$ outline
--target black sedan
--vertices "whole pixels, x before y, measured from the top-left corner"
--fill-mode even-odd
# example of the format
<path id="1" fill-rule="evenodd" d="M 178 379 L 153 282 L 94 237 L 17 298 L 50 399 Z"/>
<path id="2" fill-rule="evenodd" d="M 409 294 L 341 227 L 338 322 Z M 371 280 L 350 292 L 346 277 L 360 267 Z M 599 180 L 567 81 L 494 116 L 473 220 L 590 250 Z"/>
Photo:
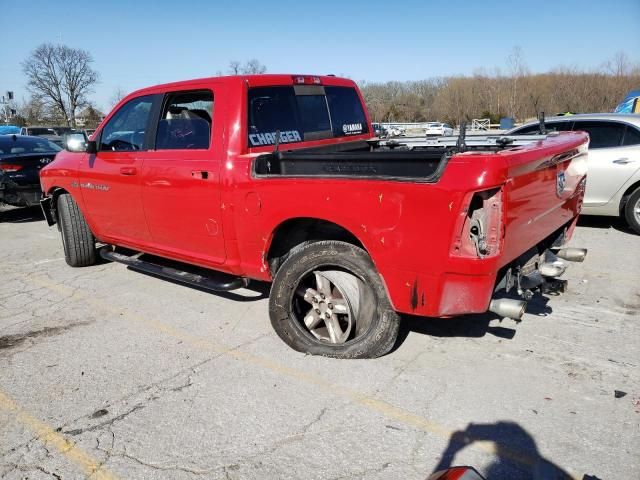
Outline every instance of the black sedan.
<path id="1" fill-rule="evenodd" d="M 0 203 L 16 206 L 26 206 L 37 205 L 41 197 L 39 174 L 40 169 L 52 161 L 57 153 L 63 149 L 49 140 L 40 137 L 16 135 L 0 135 Z"/>

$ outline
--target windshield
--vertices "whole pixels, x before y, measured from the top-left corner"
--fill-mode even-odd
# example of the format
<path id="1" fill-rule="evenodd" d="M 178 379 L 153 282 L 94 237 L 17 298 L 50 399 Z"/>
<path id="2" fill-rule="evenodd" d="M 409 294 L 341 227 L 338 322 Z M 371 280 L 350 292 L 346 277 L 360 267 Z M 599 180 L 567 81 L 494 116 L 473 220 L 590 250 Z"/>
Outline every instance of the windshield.
<path id="1" fill-rule="evenodd" d="M 16 135 L 11 135 L 9 136 L 0 136 L 0 157 L 4 157 L 14 155 L 40 153 L 53 153 L 61 151 L 63 149 L 52 142 L 45 139 L 37 139 Z"/>

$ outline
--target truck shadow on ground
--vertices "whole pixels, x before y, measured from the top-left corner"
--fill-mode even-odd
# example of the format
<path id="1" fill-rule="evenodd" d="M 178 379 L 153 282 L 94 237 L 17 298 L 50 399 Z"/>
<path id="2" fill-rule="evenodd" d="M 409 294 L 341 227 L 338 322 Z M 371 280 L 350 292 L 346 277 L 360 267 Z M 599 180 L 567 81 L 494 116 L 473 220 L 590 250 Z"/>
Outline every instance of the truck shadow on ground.
<path id="1" fill-rule="evenodd" d="M 570 474 L 541 455 L 533 436 L 517 423 L 508 421 L 500 421 L 495 423 L 485 424 L 470 424 L 463 430 L 457 431 L 450 435 L 448 444 L 433 471 L 444 470 L 455 465 L 456 456 L 467 447 L 474 445 L 494 457 L 492 463 L 482 469 L 487 480 L 511 479 L 542 480 L 571 480 L 579 477 Z M 599 480 L 593 475 L 584 475 L 581 480 Z"/>
<path id="2" fill-rule="evenodd" d="M 604 229 L 612 228 L 619 231 L 630 234 L 635 235 L 635 233 L 622 218 L 618 217 L 602 216 L 580 216 L 577 225 L 581 227 Z"/>
<path id="3" fill-rule="evenodd" d="M 0 223 L 26 223 L 30 222 L 43 221 L 44 217 L 41 208 L 38 206 L 33 206 L 29 207 L 7 208 L 0 208 Z"/>

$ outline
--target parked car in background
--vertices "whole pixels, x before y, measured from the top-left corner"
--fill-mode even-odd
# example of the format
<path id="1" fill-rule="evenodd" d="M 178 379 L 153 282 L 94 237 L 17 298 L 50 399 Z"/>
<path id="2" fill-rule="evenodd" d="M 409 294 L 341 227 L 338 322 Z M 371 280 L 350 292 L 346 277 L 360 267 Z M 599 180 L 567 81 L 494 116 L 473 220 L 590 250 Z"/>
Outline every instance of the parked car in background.
<path id="1" fill-rule="evenodd" d="M 632 114 L 610 114 L 582 114 L 550 118 L 545 121 L 546 129 L 552 131 L 586 131 L 590 137 L 588 168 L 589 172 L 582 214 L 587 215 L 621 216 L 636 233 L 640 234 L 640 116 Z M 539 133 L 540 127 L 537 121 L 516 128 L 506 133 L 510 135 L 522 135 Z"/>
<path id="2" fill-rule="evenodd" d="M 437 122 L 428 124 L 425 130 L 427 136 L 448 136 L 453 135 L 453 128 L 449 125 L 444 123 Z"/>
<path id="3" fill-rule="evenodd" d="M 406 135 L 405 130 L 404 128 L 397 126 L 389 126 L 387 129 L 387 135 L 391 137 L 399 136 L 403 136 Z"/>
<path id="4" fill-rule="evenodd" d="M 372 133 L 377 137 L 383 137 L 386 133 L 386 129 L 379 123 L 374 122 L 370 125 L 372 125 Z"/>
<path id="5" fill-rule="evenodd" d="M 82 130 L 78 130 L 71 127 L 52 127 L 58 136 L 62 137 L 65 135 L 72 133 L 80 133 L 81 131 Z"/>
<path id="6" fill-rule="evenodd" d="M 39 173 L 44 166 L 50 163 L 61 149 L 58 145 L 42 137 L 15 135 L 0 135 L 0 203 L 16 206 L 26 206 L 37 205 L 41 198 L 41 193 Z"/>
<path id="7" fill-rule="evenodd" d="M 20 131 L 20 135 L 25 136 L 37 136 L 42 137 L 62 147 L 63 147 L 63 137 L 56 131 L 54 127 L 38 126 L 31 126 L 29 127 L 22 127 Z"/>

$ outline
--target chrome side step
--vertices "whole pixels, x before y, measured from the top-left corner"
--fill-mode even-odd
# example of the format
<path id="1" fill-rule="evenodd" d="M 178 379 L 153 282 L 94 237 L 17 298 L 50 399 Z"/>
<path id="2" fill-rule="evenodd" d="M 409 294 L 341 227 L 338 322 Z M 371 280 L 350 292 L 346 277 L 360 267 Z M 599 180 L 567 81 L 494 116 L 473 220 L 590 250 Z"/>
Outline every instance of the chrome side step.
<path id="1" fill-rule="evenodd" d="M 211 276 L 207 276 L 183 270 L 146 261 L 139 258 L 140 252 L 130 256 L 115 252 L 112 246 L 107 245 L 99 250 L 100 256 L 104 259 L 124 264 L 135 270 L 166 278 L 212 291 L 229 291 L 245 287 L 249 284 L 249 279 L 230 275 L 224 273 L 211 271 Z M 203 270 L 196 267 L 193 269 Z"/>

